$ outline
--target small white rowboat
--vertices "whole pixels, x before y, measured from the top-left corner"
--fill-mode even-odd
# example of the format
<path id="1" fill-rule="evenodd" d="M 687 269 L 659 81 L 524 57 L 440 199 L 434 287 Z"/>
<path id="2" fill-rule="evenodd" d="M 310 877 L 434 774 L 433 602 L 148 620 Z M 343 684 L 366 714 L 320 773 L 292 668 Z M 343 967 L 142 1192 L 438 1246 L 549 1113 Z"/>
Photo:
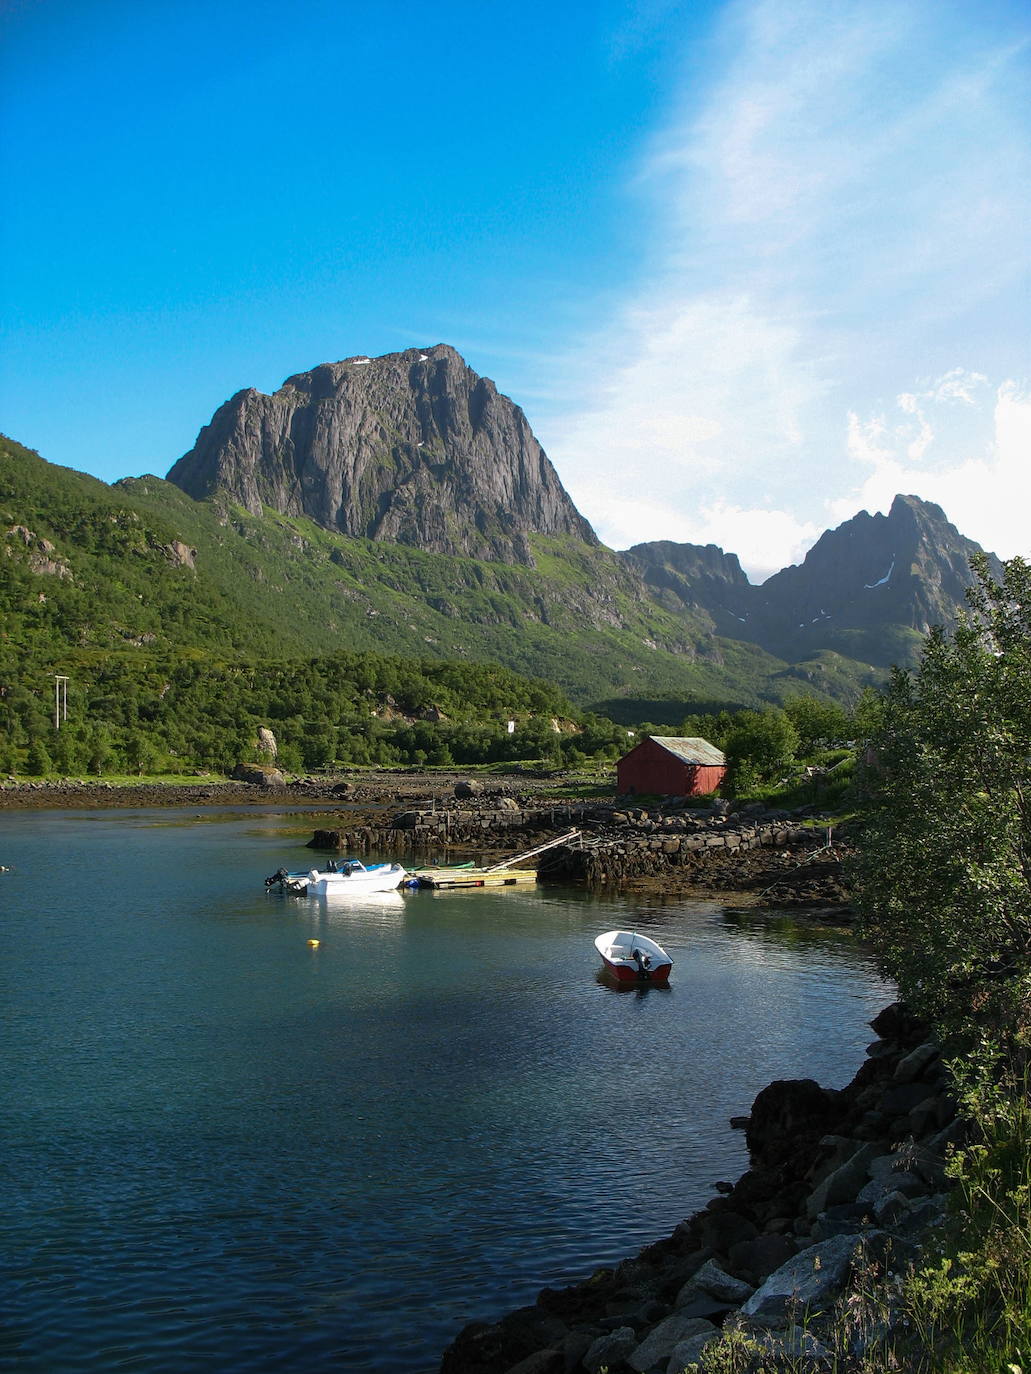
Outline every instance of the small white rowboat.
<path id="1" fill-rule="evenodd" d="M 621 983 L 665 985 L 668 981 L 673 962 L 666 952 L 653 939 L 633 932 L 613 930 L 598 936 L 594 943 L 606 971 Z"/>

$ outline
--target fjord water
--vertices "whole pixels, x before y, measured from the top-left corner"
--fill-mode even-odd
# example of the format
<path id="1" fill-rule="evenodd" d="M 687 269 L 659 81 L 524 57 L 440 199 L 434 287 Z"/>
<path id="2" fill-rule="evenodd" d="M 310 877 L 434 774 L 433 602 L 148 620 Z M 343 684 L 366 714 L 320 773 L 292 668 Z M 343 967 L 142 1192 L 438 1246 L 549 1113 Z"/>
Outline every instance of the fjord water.
<path id="1" fill-rule="evenodd" d="M 330 902 L 265 893 L 263 877 L 279 867 L 307 868 L 310 816 L 107 811 L 0 814 L 0 873 L 4 1194 L 0 1215 L 0 1368 L 35 1374 L 93 1371 L 430 1371 L 461 1326 L 532 1301 L 541 1286 L 572 1282 L 666 1234 L 746 1166 L 742 1139 L 728 1124 L 772 1078 L 806 1076 L 841 1087 L 859 1066 L 870 1019 L 893 995 L 851 940 L 729 913 L 710 901 L 604 899 L 564 888 L 413 894 Z M 655 937 L 676 960 L 669 990 L 617 991 L 597 977 L 593 936 L 620 925 Z"/>

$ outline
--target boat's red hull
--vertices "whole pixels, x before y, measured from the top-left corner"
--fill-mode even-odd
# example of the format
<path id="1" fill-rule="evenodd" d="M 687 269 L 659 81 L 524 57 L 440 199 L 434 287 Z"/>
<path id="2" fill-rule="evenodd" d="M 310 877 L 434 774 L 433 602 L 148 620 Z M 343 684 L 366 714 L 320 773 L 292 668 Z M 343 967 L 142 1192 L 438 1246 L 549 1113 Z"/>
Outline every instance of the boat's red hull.
<path id="1" fill-rule="evenodd" d="M 624 963 L 616 964 L 602 957 L 605 970 L 619 982 L 644 986 L 663 986 L 668 984 L 672 964 L 662 964 L 645 974 L 641 973 L 636 966 L 630 966 Z"/>

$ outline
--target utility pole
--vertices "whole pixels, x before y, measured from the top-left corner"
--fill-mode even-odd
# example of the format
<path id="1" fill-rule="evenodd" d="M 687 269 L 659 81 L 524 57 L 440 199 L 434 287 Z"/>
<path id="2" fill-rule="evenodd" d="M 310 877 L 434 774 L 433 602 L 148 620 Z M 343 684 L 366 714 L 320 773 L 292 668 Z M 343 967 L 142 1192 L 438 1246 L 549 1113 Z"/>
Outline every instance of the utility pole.
<path id="1" fill-rule="evenodd" d="M 68 676 L 54 674 L 55 680 L 55 709 L 54 720 L 55 730 L 59 730 L 62 723 L 67 721 L 67 685 L 69 680 Z"/>

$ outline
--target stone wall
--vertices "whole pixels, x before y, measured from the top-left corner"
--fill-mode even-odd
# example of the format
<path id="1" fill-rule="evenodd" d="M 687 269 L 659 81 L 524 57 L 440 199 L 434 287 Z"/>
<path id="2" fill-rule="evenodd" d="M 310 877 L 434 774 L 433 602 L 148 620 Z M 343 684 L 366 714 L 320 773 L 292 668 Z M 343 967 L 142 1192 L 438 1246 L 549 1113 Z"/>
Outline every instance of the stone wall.
<path id="1" fill-rule="evenodd" d="M 679 867 L 693 867 L 714 854 L 724 857 L 747 853 L 762 848 L 790 848 L 808 851 L 818 848 L 822 842 L 820 833 L 807 828 L 786 826 L 778 822 L 765 825 L 737 825 L 720 822 L 684 833 L 664 828 L 645 834 L 635 833 L 629 829 L 619 834 L 590 839 L 585 846 L 560 846 L 541 858 L 541 874 L 549 879 L 599 885 L 618 883 L 625 879 Z"/>
<path id="2" fill-rule="evenodd" d="M 529 806 L 508 798 L 505 805 L 451 806 L 406 810 L 384 818 L 382 823 L 316 831 L 309 847 L 358 854 L 381 852 L 435 856 L 450 849 L 503 849 L 511 853 L 529 849 L 577 828 L 581 838 L 541 854 L 537 862 L 540 880 L 591 886 L 618 885 L 630 879 L 676 874 L 712 877 L 718 886 L 737 879 L 747 887 L 745 868 L 733 861 L 759 851 L 780 851 L 791 864 L 802 863 L 826 844 L 827 832 L 780 815 L 669 814 L 592 805 Z"/>

